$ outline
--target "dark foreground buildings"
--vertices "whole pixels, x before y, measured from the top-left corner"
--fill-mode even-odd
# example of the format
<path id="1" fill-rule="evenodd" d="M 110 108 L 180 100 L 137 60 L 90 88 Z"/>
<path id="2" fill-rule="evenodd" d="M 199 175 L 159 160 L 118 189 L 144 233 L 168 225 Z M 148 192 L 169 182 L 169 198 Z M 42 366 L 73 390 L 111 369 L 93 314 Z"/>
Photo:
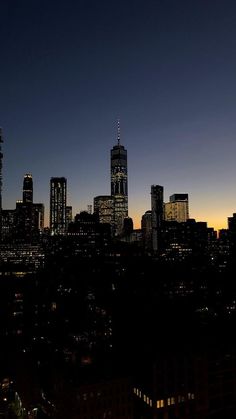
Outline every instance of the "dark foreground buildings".
<path id="1" fill-rule="evenodd" d="M 44 229 L 44 205 L 33 201 L 33 178 L 29 172 L 24 176 L 22 199 L 16 203 L 16 210 L 1 210 L 0 280 L 0 417 L 9 418 L 102 419 L 106 418 L 123 419 L 230 419 L 236 417 L 236 346 L 234 342 L 234 330 L 236 326 L 236 288 L 234 279 L 236 254 L 235 214 L 228 219 L 228 228 L 221 231 L 219 235 L 205 223 L 189 218 L 188 193 L 172 194 L 168 203 L 164 204 L 164 188 L 160 185 L 151 185 L 151 208 L 142 216 L 142 230 L 134 230 L 132 219 L 128 217 L 127 152 L 121 144 L 119 130 L 117 143 L 111 151 L 111 195 L 99 195 L 94 198 L 94 211 L 82 211 L 73 217 L 72 207 L 67 205 L 67 180 L 63 177 L 52 177 L 50 183 L 50 228 Z"/>

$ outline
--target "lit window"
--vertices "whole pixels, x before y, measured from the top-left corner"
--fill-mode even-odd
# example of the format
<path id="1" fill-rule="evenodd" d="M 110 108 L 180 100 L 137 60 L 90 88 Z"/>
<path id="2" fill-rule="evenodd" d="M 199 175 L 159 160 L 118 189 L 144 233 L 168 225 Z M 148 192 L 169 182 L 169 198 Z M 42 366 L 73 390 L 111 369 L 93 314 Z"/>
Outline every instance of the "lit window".
<path id="1" fill-rule="evenodd" d="M 175 398 L 173 397 L 171 397 L 171 405 L 175 404 Z"/>

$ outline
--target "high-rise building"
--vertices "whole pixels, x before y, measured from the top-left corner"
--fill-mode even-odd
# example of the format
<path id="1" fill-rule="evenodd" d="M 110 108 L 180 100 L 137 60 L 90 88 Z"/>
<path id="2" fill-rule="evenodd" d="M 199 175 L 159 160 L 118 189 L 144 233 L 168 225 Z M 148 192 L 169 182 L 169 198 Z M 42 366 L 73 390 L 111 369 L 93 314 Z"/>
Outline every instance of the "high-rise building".
<path id="1" fill-rule="evenodd" d="M 50 181 L 50 229 L 52 235 L 59 234 L 65 234 L 66 228 L 66 211 L 67 189 L 67 182 L 66 178 L 62 177 L 52 177 Z"/>
<path id="2" fill-rule="evenodd" d="M 32 175 L 30 174 L 25 174 L 23 184 L 23 203 L 33 203 L 33 182 Z"/>
<path id="3" fill-rule="evenodd" d="M 151 197 L 152 219 L 152 243 L 153 251 L 156 252 L 160 250 L 161 242 L 161 230 L 163 219 L 163 186 L 157 185 L 152 185 L 151 188 Z"/>
<path id="4" fill-rule="evenodd" d="M 116 236 L 122 234 L 124 218 L 128 216 L 128 187 L 127 164 L 127 150 L 120 143 L 120 128 L 118 122 L 118 129 L 117 144 L 112 148 L 111 153 L 111 196 L 114 197 L 114 231 Z"/>
<path id="5" fill-rule="evenodd" d="M 105 223 L 110 224 L 113 228 L 114 222 L 114 218 L 113 220 L 114 214 L 114 197 L 107 195 L 104 195 L 100 196 L 96 196 L 94 199 L 94 212 L 96 215 L 99 222 L 100 223 Z"/>
<path id="6" fill-rule="evenodd" d="M 33 203 L 33 180 L 32 175 L 28 173 L 29 174 L 25 174 L 23 182 L 23 193 L 22 200 L 18 200 L 16 203 L 15 218 L 15 237 L 17 241 L 28 243 L 33 242 L 37 242 L 41 235 L 43 231 L 44 225 L 44 205 L 40 203 Z"/>
<path id="7" fill-rule="evenodd" d="M 34 230 L 40 234 L 42 234 L 44 229 L 44 204 L 40 203 L 34 203 L 33 206 L 33 226 Z"/>
<path id="8" fill-rule="evenodd" d="M 33 214 L 33 180 L 31 174 L 28 173 L 24 175 L 23 184 L 22 196 L 22 200 L 17 200 L 16 204 L 15 219 L 15 236 L 17 241 L 29 243 L 31 242 L 34 229 Z"/>
<path id="9" fill-rule="evenodd" d="M 165 208 L 165 220 L 168 221 L 186 222 L 189 218 L 189 205 L 188 194 L 174 194 L 170 196 L 170 202 L 164 204 Z"/>
<path id="10" fill-rule="evenodd" d="M 11 209 L 2 209 L 2 240 L 5 241 L 12 241 L 15 233 L 16 225 L 15 214 L 15 210 Z"/>
<path id="11" fill-rule="evenodd" d="M 145 250 L 151 250 L 152 248 L 152 212 L 153 211 L 149 210 L 145 212 L 145 213 L 142 217 L 141 223 L 142 235 L 143 243 Z"/>
<path id="12" fill-rule="evenodd" d="M 66 231 L 68 231 L 68 227 L 69 225 L 72 221 L 72 206 L 66 206 Z"/>

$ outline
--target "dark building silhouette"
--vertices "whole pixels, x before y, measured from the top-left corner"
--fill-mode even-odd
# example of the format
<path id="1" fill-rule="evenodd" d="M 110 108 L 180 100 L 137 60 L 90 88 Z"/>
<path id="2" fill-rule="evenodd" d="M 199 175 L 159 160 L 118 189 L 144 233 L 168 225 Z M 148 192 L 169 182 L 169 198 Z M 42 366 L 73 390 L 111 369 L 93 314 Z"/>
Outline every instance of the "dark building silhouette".
<path id="1" fill-rule="evenodd" d="M 130 217 L 126 217 L 124 218 L 123 229 L 123 234 L 126 235 L 131 235 L 131 234 L 133 231 L 133 219 Z"/>
<path id="2" fill-rule="evenodd" d="M 72 221 L 72 206 L 66 206 L 66 231 L 68 231 L 68 227 L 69 225 Z"/>
<path id="3" fill-rule="evenodd" d="M 164 221 L 162 224 L 161 234 L 162 238 L 162 256 L 167 260 L 177 261 L 183 260 L 192 255 L 201 257 L 206 256 L 210 256 L 212 252 L 215 253 L 214 247 L 216 243 L 216 232 L 213 228 L 209 228 L 206 222 L 196 222 L 195 219 L 189 219 L 185 222 L 180 223 L 176 221 Z"/>
<path id="4" fill-rule="evenodd" d="M 117 144 L 112 148 L 111 153 L 111 196 L 114 197 L 114 223 L 115 235 L 119 235 L 122 234 L 124 218 L 128 216 L 128 187 L 127 164 L 127 150 L 120 143 L 120 129 L 118 123 L 118 129 Z"/>
<path id="5" fill-rule="evenodd" d="M 3 155 L 2 151 L 1 146 L 3 142 L 2 134 L 2 130 L 0 127 L 0 241 L 2 238 L 2 163 Z"/>
<path id="6" fill-rule="evenodd" d="M 152 219 L 152 247 L 154 252 L 156 252 L 160 250 L 161 244 L 161 228 L 163 220 L 164 211 L 163 210 L 163 186 L 157 185 L 152 185 L 151 188 L 151 197 Z"/>
<path id="7" fill-rule="evenodd" d="M 150 251 L 152 248 L 152 212 L 153 211 L 149 210 L 145 212 L 145 213 L 142 217 L 141 223 L 142 235 L 143 242 L 144 248 L 145 250 Z"/>
<path id="8" fill-rule="evenodd" d="M 15 221 L 16 233 L 15 237 L 17 241 L 22 241 L 28 243 L 30 242 L 32 238 L 33 216 L 33 204 L 31 203 L 24 203 L 23 201 L 19 200 L 16 203 L 16 209 L 15 211 L 16 219 Z"/>
<path id="9" fill-rule="evenodd" d="M 44 204 L 40 203 L 33 203 L 33 231 L 34 229 L 36 236 L 37 234 L 41 235 L 43 233 L 44 227 Z"/>
<path id="10" fill-rule="evenodd" d="M 66 230 L 66 212 L 67 190 L 67 182 L 66 178 L 62 177 L 52 177 L 50 181 L 50 229 L 52 235 L 61 234 L 65 234 Z"/>
<path id="11" fill-rule="evenodd" d="M 102 245 L 110 239 L 110 225 L 98 222 L 96 214 L 90 214 L 86 211 L 83 211 L 75 216 L 74 222 L 70 223 L 68 227 L 68 236 L 73 237 L 82 245 L 88 248 Z"/>
<path id="12" fill-rule="evenodd" d="M 44 205 L 40 203 L 33 203 L 33 179 L 31 174 L 25 174 L 23 182 L 23 189 L 22 200 L 18 200 L 16 203 L 15 216 L 15 228 L 13 234 L 14 240 L 27 243 L 38 241 L 43 231 L 44 227 Z"/>
<path id="13" fill-rule="evenodd" d="M 23 182 L 23 202 L 24 204 L 29 203 L 33 203 L 33 179 L 31 174 L 25 174 Z"/>
<path id="14" fill-rule="evenodd" d="M 12 210 L 4 209 L 2 211 L 2 239 L 3 241 L 7 240 L 8 241 L 12 241 L 14 237 L 15 229 L 15 210 L 11 209 Z"/>

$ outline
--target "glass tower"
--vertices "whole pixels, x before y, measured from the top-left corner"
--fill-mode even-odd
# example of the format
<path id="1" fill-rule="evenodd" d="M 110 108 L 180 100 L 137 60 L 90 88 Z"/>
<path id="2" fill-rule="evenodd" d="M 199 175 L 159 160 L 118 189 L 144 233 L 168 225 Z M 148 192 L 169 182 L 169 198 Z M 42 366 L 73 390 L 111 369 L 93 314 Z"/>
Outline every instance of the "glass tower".
<path id="1" fill-rule="evenodd" d="M 118 131 L 117 144 L 112 148 L 111 153 L 111 195 L 114 199 L 114 227 L 115 235 L 117 236 L 121 234 L 123 229 L 124 218 L 128 216 L 128 188 L 127 165 L 127 150 L 120 143 L 120 134 L 119 123 L 118 125 Z"/>

